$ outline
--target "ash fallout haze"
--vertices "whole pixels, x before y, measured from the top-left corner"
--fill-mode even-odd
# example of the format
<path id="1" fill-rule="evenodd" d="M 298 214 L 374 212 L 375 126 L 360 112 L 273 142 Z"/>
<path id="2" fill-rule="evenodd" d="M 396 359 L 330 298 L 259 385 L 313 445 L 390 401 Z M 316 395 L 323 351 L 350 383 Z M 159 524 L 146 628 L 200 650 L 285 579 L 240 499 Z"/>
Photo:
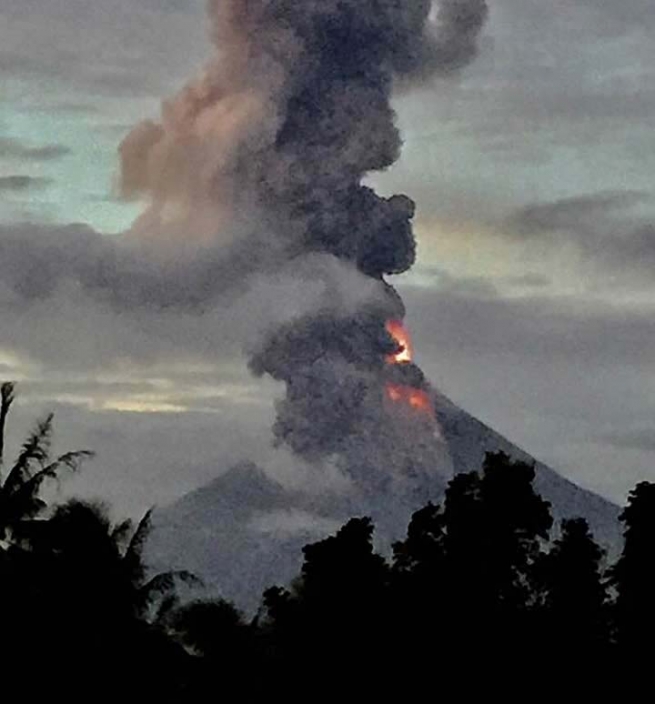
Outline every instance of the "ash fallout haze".
<path id="1" fill-rule="evenodd" d="M 655 157 L 649 118 L 655 106 L 654 13 L 644 1 L 574 0 L 545 4 L 536 0 L 294 0 L 189 0 L 0 0 L 0 377 L 20 382 L 14 443 L 37 413 L 54 408 L 60 445 L 93 448 L 98 456 L 65 490 L 108 499 L 121 511 L 137 513 L 153 503 L 165 504 L 224 475 L 236 498 L 235 471 L 260 488 L 274 486 L 300 499 L 247 517 L 264 534 L 306 534 L 309 524 L 329 531 L 333 513 L 306 496 L 347 496 L 365 484 L 370 497 L 393 495 L 411 503 L 413 491 L 431 481 L 437 491 L 474 449 L 456 449 L 465 426 L 469 445 L 483 442 L 482 424 L 475 431 L 446 396 L 568 479 L 618 503 L 638 479 L 653 479 L 654 235 L 652 179 Z"/>

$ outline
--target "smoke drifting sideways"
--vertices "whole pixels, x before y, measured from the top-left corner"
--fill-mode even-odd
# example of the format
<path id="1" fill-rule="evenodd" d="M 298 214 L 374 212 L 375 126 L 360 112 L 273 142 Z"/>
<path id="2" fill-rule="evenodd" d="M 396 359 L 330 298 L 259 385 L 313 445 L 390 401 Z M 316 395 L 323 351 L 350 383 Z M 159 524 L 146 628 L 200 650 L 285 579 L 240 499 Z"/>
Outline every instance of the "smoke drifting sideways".
<path id="1" fill-rule="evenodd" d="M 28 302 L 70 293 L 122 311 L 147 308 L 205 312 L 230 308 L 223 318 L 247 329 L 242 336 L 252 372 L 282 381 L 287 395 L 276 404 L 275 439 L 305 461 L 334 465 L 363 482 L 401 481 L 431 470 L 443 451 L 433 416 L 417 413 L 407 404 L 389 404 L 388 385 L 430 391 L 420 369 L 412 363 L 387 364 L 399 347 L 385 325 L 404 316 L 403 302 L 384 277 L 409 270 L 417 253 L 412 228 L 415 204 L 404 194 L 383 198 L 362 183 L 367 174 L 390 167 L 400 155 L 401 141 L 390 100 L 395 90 L 454 74 L 475 57 L 477 38 L 487 15 L 486 0 L 443 0 L 434 5 L 428 0 L 210 0 L 208 7 L 215 53 L 201 74 L 163 104 L 160 120 L 137 124 L 120 146 L 122 197 L 147 201 L 144 211 L 128 232 L 114 237 L 102 236 L 85 227 L 41 228 L 29 226 L 0 227 L 0 298 Z"/>
<path id="2" fill-rule="evenodd" d="M 398 347 L 384 324 L 405 315 L 401 299 L 383 277 L 408 271 L 417 254 L 412 229 L 414 203 L 404 194 L 385 199 L 361 183 L 368 173 L 390 167 L 400 156 L 401 142 L 390 100 L 394 89 L 452 74 L 475 58 L 477 38 L 489 11 L 483 0 L 313 0 L 209 0 L 209 14 L 216 53 L 204 72 L 163 105 L 161 122 L 146 121 L 136 127 L 121 144 L 121 192 L 125 198 L 148 198 L 149 206 L 133 227 L 141 241 L 177 242 L 177 246 L 202 247 L 210 261 L 218 243 L 222 264 L 234 256 L 227 270 L 242 276 L 270 267 L 293 265 L 308 256 L 325 255 L 351 267 L 376 285 L 377 296 L 345 316 L 326 304 L 273 328 L 249 350 L 251 371 L 285 382 L 286 397 L 278 403 L 275 439 L 312 463 L 334 457 L 350 475 L 370 474 L 372 464 L 406 477 L 430 469 L 443 449 L 431 414 L 418 418 L 407 408 L 390 409 L 384 386 L 391 383 L 427 390 L 428 384 L 414 363 L 389 366 L 385 361 Z M 224 266 L 207 266 L 205 275 L 222 279 Z"/>

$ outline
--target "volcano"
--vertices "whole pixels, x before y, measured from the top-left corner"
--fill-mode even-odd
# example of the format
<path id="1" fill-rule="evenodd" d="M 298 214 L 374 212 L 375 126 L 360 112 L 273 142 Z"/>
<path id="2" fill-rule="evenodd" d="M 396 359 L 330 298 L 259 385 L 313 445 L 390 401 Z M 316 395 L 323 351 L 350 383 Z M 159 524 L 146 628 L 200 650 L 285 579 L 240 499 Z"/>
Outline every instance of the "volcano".
<path id="1" fill-rule="evenodd" d="M 387 554 L 393 541 L 404 537 L 411 514 L 429 501 L 441 501 L 448 478 L 454 474 L 480 469 L 486 452 L 504 451 L 513 459 L 536 464 L 535 488 L 551 505 L 555 520 L 580 516 L 587 520 L 597 540 L 612 554 L 616 552 L 621 540 L 617 506 L 600 496 L 578 486 L 542 463 L 463 410 L 439 392 L 431 390 L 431 400 L 446 452 L 436 457 L 431 474 L 421 473 L 400 482 L 390 481 L 383 467 L 358 474 L 350 484 L 328 491 L 290 489 L 254 464 L 241 464 L 156 513 L 153 532 L 147 550 L 149 561 L 153 568 L 171 567 L 190 570 L 202 578 L 210 594 L 228 598 L 247 610 L 255 609 L 265 588 L 286 584 L 300 572 L 303 545 L 328 537 L 352 516 L 370 516 L 375 523 L 377 548 Z"/>
<path id="2" fill-rule="evenodd" d="M 380 550 L 404 535 L 412 511 L 441 498 L 452 474 L 480 468 L 485 451 L 502 450 L 517 460 L 531 458 L 434 391 L 413 359 L 404 303 L 388 279 L 409 271 L 416 260 L 417 245 L 413 228 L 416 205 L 407 194 L 380 195 L 368 183 L 368 178 L 393 166 L 401 155 L 402 141 L 392 97 L 414 89 L 438 90 L 475 59 L 489 9 L 484 0 L 209 0 L 208 7 L 214 53 L 202 72 L 163 104 L 160 119 L 140 122 L 122 141 L 120 191 L 125 197 L 146 199 L 147 207 L 133 227 L 134 235 L 165 244 L 204 242 L 194 286 L 184 293 L 176 289 L 177 304 L 200 308 L 227 301 L 254 280 L 292 270 L 300 279 L 309 266 L 323 284 L 321 298 L 296 315 L 272 315 L 257 338 L 243 348 L 251 373 L 278 381 L 285 394 L 274 403 L 273 444 L 321 479 L 296 485 L 280 484 L 268 468 L 240 465 L 160 513 L 150 549 L 152 563 L 189 569 L 205 580 L 211 590 L 249 607 L 256 604 L 264 588 L 291 579 L 299 569 L 302 546 L 325 537 L 352 516 L 368 515 L 375 521 Z M 583 515 L 603 542 L 614 540 L 617 509 L 537 463 L 537 486 L 559 516 Z M 320 271 L 340 271 L 336 278 Z"/>

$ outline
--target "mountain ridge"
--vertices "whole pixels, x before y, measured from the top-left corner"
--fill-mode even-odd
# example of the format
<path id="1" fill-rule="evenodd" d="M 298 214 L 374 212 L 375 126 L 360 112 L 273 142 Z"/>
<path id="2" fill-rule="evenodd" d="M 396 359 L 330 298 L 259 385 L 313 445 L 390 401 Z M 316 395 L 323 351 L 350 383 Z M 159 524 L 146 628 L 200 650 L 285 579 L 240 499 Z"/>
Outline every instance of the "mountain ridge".
<path id="1" fill-rule="evenodd" d="M 451 475 L 480 469 L 486 452 L 503 451 L 513 459 L 535 463 L 535 490 L 551 503 L 554 520 L 580 516 L 586 519 L 597 540 L 613 555 L 621 542 L 618 505 L 571 482 L 456 405 L 441 393 L 434 391 L 432 395 L 436 417 L 452 466 L 437 468 L 428 481 L 418 477 L 413 485 L 384 483 L 375 477 L 347 488 L 316 490 L 286 487 L 253 463 L 243 463 L 156 513 L 147 552 L 148 561 L 154 569 L 170 568 L 191 570 L 203 579 L 210 594 L 224 596 L 246 609 L 255 609 L 263 590 L 275 584 L 287 584 L 300 570 L 303 545 L 324 538 L 353 516 L 370 516 L 376 527 L 376 547 L 387 555 L 392 542 L 403 537 L 412 513 L 430 501 L 438 502 Z"/>

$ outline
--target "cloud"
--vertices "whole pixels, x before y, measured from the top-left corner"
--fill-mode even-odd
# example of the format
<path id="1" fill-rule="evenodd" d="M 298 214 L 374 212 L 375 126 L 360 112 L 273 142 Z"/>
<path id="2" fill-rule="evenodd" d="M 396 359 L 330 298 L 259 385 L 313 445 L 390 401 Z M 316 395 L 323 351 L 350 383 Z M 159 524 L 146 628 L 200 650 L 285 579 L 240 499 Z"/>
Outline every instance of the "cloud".
<path id="1" fill-rule="evenodd" d="M 593 229 L 596 224 L 602 223 L 615 214 L 629 212 L 634 206 L 649 200 L 652 196 L 644 192 L 626 191 L 610 191 L 571 197 L 549 202 L 531 204 L 520 209 L 510 220 L 520 234 L 530 236 L 556 230 L 584 230 Z"/>
<path id="2" fill-rule="evenodd" d="M 292 319 L 332 298 L 331 288 L 316 275 L 344 277 L 337 288 L 353 291 L 355 308 L 361 280 L 336 264 L 331 275 L 330 265 L 306 263 L 306 273 L 283 271 L 253 279 L 245 290 L 201 309 L 165 307 L 134 297 L 137 287 L 121 299 L 131 304 L 110 303 L 74 274 L 88 262 L 106 257 L 105 239 L 84 227 L 55 228 L 12 227 L 0 234 L 0 348 L 8 348 L 0 360 L 7 372 L 19 372 L 26 417 L 58 400 L 57 413 L 63 447 L 90 447 L 102 453 L 73 486 L 89 495 L 102 487 L 105 496 L 131 511 L 139 511 L 150 502 L 167 500 L 211 478 L 250 453 L 267 460 L 274 399 L 281 391 L 275 383 L 249 377 L 243 355 L 244 345 L 279 316 Z M 438 387 L 543 458 L 566 468 L 566 456 L 575 456 L 576 435 L 591 444 L 605 428 L 628 430 L 652 413 L 650 371 L 655 353 L 655 330 L 651 310 L 536 296 L 509 301 L 476 280 L 457 282 L 452 275 L 438 292 L 432 288 L 403 287 L 418 357 Z M 38 295 L 16 289 L 9 273 L 42 287 Z M 583 480 L 610 471 L 608 458 L 576 476 Z M 633 473 L 621 480 L 608 478 L 613 490 L 623 490 L 643 465 L 637 463 Z M 129 286 L 130 276 L 105 279 L 105 285 Z M 11 257 L 2 248 L 10 233 L 17 243 Z M 184 273 L 153 262 L 151 272 Z M 143 446 L 142 435 L 153 438 L 153 450 Z"/>
<path id="3" fill-rule="evenodd" d="M 101 4 L 90 5 L 81 12 L 78 0 L 53 0 L 45 4 L 39 0 L 25 0 L 18 2 L 3 3 L 0 31 L 0 73 L 26 81 L 46 79 L 46 92 L 59 92 L 63 89 L 115 97 L 158 95 L 201 61 L 205 48 L 205 30 L 202 23 L 203 3 L 199 0 L 184 2 L 161 2 L 157 0 L 107 0 Z"/>
<path id="4" fill-rule="evenodd" d="M 11 175 L 9 176 L 0 176 L 0 193 L 5 192 L 20 192 L 35 189 L 41 189 L 46 187 L 52 183 L 52 179 L 40 177 L 34 177 L 26 175 Z"/>
<path id="5" fill-rule="evenodd" d="M 616 448 L 636 450 L 651 453 L 655 453 L 655 431 L 651 428 L 641 428 L 643 429 L 629 430 L 621 432 L 609 433 L 600 437 L 600 441 L 604 442 Z"/>
<path id="6" fill-rule="evenodd" d="M 614 305 L 605 300 L 597 301 L 571 296 L 526 296 L 518 298 L 492 297 L 468 294 L 463 295 L 461 290 L 435 292 L 428 289 L 401 287 L 408 304 L 409 319 L 414 330 L 417 351 L 423 350 L 431 365 L 436 364 L 441 357 L 454 358 L 459 354 L 473 360 L 504 356 L 524 359 L 535 365 L 578 360 L 593 364 L 602 369 L 624 365 L 645 370 L 649 369 L 655 356 L 655 320 L 649 307 Z M 433 339 L 422 333 L 424 329 L 435 335 Z"/>
<path id="7" fill-rule="evenodd" d="M 508 219 L 508 230 L 527 242 L 534 241 L 555 248 L 566 246 L 575 250 L 582 262 L 588 262 L 606 272 L 622 278 L 638 276 L 643 280 L 652 282 L 655 260 L 655 223 L 654 196 L 646 192 L 615 191 L 592 194 L 527 205 L 516 212 Z"/>
<path id="8" fill-rule="evenodd" d="M 461 406 L 535 456 L 577 482 L 619 501 L 637 480 L 653 477 L 652 453 L 635 451 L 626 455 L 627 446 L 610 445 L 603 436 L 630 433 L 636 428 L 646 428 L 654 410 L 655 384 L 652 368 L 655 357 L 655 330 L 653 306 L 646 303 L 617 304 L 602 300 L 586 300 L 581 296 L 538 295 L 540 290 L 514 298 L 486 298 L 473 295 L 437 293 L 425 288 L 402 287 L 408 311 L 407 323 L 413 336 L 416 357 L 432 383 Z"/>
<path id="9" fill-rule="evenodd" d="M 546 288 L 552 284 L 552 279 L 544 274 L 532 273 L 526 273 L 520 275 L 504 277 L 504 283 L 505 283 L 512 287 L 519 288 L 527 288 L 531 289 Z"/>
<path id="10" fill-rule="evenodd" d="M 17 349 L 47 365 L 99 369 L 119 359 L 147 360 L 152 358 L 209 359 L 237 359 L 272 328 L 319 310 L 346 316 L 380 296 L 378 284 L 332 256 L 312 253 L 286 262 L 256 258 L 257 268 L 227 248 L 153 249 L 126 236 L 103 236 L 82 225 L 51 226 L 28 224 L 0 225 L 0 321 L 3 331 L 1 346 Z"/>
<path id="11" fill-rule="evenodd" d="M 257 532 L 274 534 L 281 536 L 325 534 L 338 530 L 341 525 L 340 521 L 313 514 L 299 509 L 290 509 L 267 512 L 258 512 L 251 521 L 248 527 Z"/>
<path id="12" fill-rule="evenodd" d="M 649 0 L 623 0 L 620 4 L 612 0 L 575 0 L 576 4 L 590 10 L 589 16 L 597 21 L 593 24 L 600 33 L 606 33 L 614 35 L 632 32 L 650 27 L 655 21 L 652 15 L 652 6 Z"/>
<path id="13" fill-rule="evenodd" d="M 0 138 L 0 158 L 39 162 L 59 159 L 71 153 L 70 148 L 60 144 L 49 144 L 38 146 L 30 146 L 17 139 L 11 138 Z"/>

